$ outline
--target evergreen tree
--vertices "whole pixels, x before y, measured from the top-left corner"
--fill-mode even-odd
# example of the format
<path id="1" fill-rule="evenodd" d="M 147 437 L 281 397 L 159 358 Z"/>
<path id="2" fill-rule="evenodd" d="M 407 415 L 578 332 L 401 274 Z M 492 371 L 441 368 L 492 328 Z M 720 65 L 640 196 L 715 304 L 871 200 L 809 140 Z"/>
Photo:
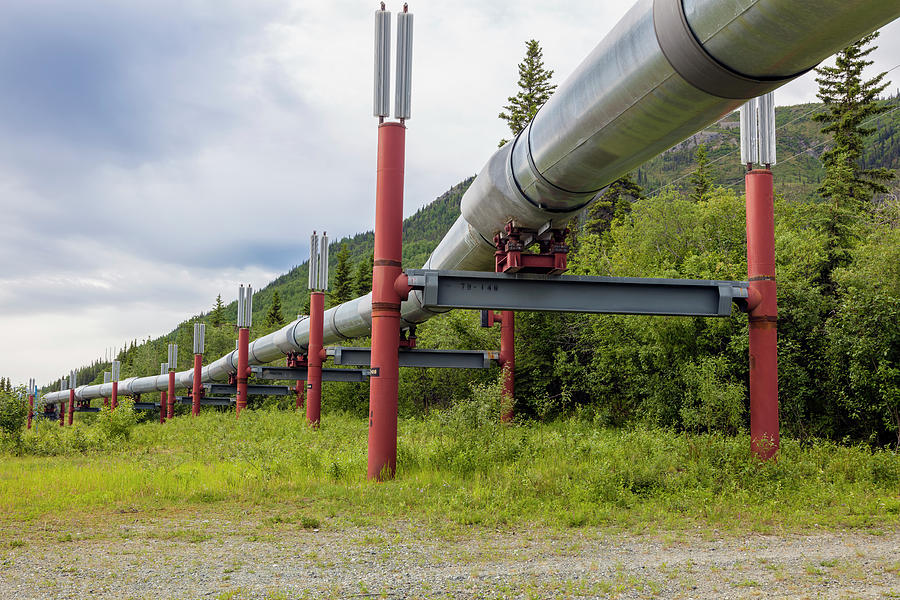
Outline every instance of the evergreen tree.
<path id="1" fill-rule="evenodd" d="M 225 308 L 221 298 L 221 294 L 218 293 L 215 304 L 210 316 L 210 321 L 213 327 L 220 327 L 225 321 L 225 316 L 224 312 Z"/>
<path id="2" fill-rule="evenodd" d="M 311 309 L 310 295 L 311 294 L 307 293 L 304 298 L 302 309 L 302 314 L 306 315 L 310 315 Z"/>
<path id="3" fill-rule="evenodd" d="M 334 271 L 334 276 L 330 294 L 331 305 L 334 306 L 352 299 L 354 288 L 354 283 L 351 276 L 351 266 L 349 260 L 349 250 L 346 243 L 342 243 L 340 251 L 338 252 L 336 265 Z"/>
<path id="4" fill-rule="evenodd" d="M 267 328 L 280 327 L 284 325 L 284 318 L 282 314 L 280 297 L 277 290 L 273 292 L 272 301 L 268 312 L 265 318 L 264 325 Z"/>
<path id="5" fill-rule="evenodd" d="M 860 163 L 862 156 L 864 139 L 875 131 L 875 127 L 864 127 L 864 122 L 888 110 L 888 103 L 878 101 L 878 95 L 886 89 L 890 82 L 883 82 L 886 71 L 864 82 L 862 76 L 863 70 L 873 62 L 865 58 L 878 47 L 873 45 L 867 48 L 878 36 L 880 32 L 873 32 L 836 54 L 836 65 L 817 68 L 819 88 L 818 96 L 824 104 L 825 112 L 814 115 L 813 119 L 824 124 L 822 132 L 833 136 L 833 146 L 820 156 L 827 172 L 826 183 L 820 188 L 819 193 L 826 198 L 832 197 L 838 189 L 847 194 L 846 202 L 860 207 L 868 203 L 874 194 L 885 193 L 889 190 L 885 184 L 896 176 L 892 171 L 885 168 L 864 168 Z M 837 183 L 838 178 L 845 179 L 845 183 Z"/>
<path id="6" fill-rule="evenodd" d="M 643 198 L 643 189 L 634 179 L 633 175 L 629 173 L 612 183 L 604 192 L 600 199 L 590 206 L 583 228 L 586 233 L 599 235 L 609 229 L 613 220 L 622 218 L 630 212 L 633 202 Z"/>
<path id="7" fill-rule="evenodd" d="M 689 195 L 691 200 L 698 202 L 704 200 L 709 194 L 712 188 L 713 181 L 709 169 L 709 161 L 705 144 L 700 144 L 697 149 L 695 157 L 697 168 L 691 176 L 691 183 L 692 189 Z"/>
<path id="8" fill-rule="evenodd" d="M 514 96 L 507 97 L 509 104 L 503 107 L 505 109 L 497 116 L 507 122 L 511 132 L 514 136 L 524 129 L 535 115 L 540 107 L 545 103 L 556 88 L 550 81 L 554 72 L 545 68 L 543 61 L 542 50 L 538 41 L 533 39 L 526 42 L 526 54 L 524 59 L 518 66 L 519 78 L 518 82 L 519 92 Z M 503 139 L 499 145 L 503 146 L 508 140 Z"/>
<path id="9" fill-rule="evenodd" d="M 354 291 L 357 296 L 363 296 L 367 294 L 371 291 L 372 287 L 373 257 L 371 254 L 357 265 L 356 272 L 354 278 Z"/>

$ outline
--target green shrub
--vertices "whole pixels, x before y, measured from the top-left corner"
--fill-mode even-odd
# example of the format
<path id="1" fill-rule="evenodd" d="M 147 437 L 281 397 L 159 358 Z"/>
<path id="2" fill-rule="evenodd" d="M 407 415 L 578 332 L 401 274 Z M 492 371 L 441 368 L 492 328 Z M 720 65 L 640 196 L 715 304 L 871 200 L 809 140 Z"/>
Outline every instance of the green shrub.
<path id="1" fill-rule="evenodd" d="M 10 391 L 0 390 L 0 435 L 3 439 L 4 445 L 8 444 L 14 447 L 19 447 L 22 431 L 25 426 L 28 410 L 25 400 L 25 388 L 20 386 Z"/>
<path id="2" fill-rule="evenodd" d="M 137 422 L 137 416 L 134 410 L 134 402 L 129 398 L 124 398 L 118 404 L 116 409 L 112 410 L 107 406 L 103 406 L 96 420 L 96 426 L 104 438 L 109 441 L 126 440 L 130 438 L 132 430 Z"/>

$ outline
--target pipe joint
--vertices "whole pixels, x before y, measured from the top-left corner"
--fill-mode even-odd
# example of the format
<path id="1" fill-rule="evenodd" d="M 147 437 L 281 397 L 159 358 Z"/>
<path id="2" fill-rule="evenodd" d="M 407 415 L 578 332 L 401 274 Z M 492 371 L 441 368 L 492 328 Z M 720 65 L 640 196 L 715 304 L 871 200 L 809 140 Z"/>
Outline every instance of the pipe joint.
<path id="1" fill-rule="evenodd" d="M 398 294 L 400 301 L 406 301 L 413 288 L 409 285 L 407 273 L 401 272 L 399 276 L 395 280 L 393 286 L 394 291 Z"/>

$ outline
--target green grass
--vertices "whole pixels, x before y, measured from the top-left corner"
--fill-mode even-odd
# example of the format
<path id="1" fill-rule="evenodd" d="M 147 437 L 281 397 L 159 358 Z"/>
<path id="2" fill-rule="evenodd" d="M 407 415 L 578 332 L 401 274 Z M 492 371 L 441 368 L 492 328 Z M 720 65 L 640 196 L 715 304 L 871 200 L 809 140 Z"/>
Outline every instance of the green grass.
<path id="1" fill-rule="evenodd" d="M 722 530 L 773 531 L 847 527 L 890 528 L 900 522 L 900 457 L 896 453 L 820 442 L 806 446 L 784 439 L 778 461 L 761 464 L 749 455 L 747 436 L 692 435 L 643 427 L 620 430 L 599 428 L 589 421 L 574 418 L 546 424 L 501 425 L 465 406 L 424 419 L 400 420 L 397 479 L 379 484 L 365 481 L 367 422 L 341 414 L 327 414 L 319 431 L 306 427 L 302 414 L 271 411 L 246 411 L 237 422 L 233 414 L 207 413 L 197 418 L 179 417 L 162 426 L 150 423 L 135 426 L 129 438 L 109 441 L 86 424 L 64 429 L 49 425 L 26 435 L 19 452 L 40 452 L 48 456 L 3 455 L 0 460 L 0 512 L 5 520 L 33 520 L 57 515 L 222 510 L 252 506 L 271 513 L 269 524 L 311 528 L 370 523 L 401 519 L 431 523 L 434 527 L 540 525 L 571 527 L 595 525 L 641 531 L 709 527 Z M 189 542 L 204 539 L 202 533 L 187 529 L 182 534 Z"/>

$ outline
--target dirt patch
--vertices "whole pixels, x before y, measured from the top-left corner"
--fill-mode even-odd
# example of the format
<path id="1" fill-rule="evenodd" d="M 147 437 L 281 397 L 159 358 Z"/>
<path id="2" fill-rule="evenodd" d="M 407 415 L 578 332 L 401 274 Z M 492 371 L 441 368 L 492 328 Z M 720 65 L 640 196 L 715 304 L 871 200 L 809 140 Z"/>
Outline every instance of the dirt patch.
<path id="1" fill-rule="evenodd" d="M 710 530 L 642 535 L 615 533 L 600 529 L 448 530 L 403 523 L 382 527 L 340 526 L 292 516 L 204 519 L 182 516 L 157 519 L 143 515 L 118 515 L 96 524 L 85 522 L 75 527 L 49 523 L 5 523 L 0 528 L 0 599 L 65 598 L 405 598 L 773 598 L 900 598 L 900 532 L 829 532 L 805 534 L 735 536 Z"/>

